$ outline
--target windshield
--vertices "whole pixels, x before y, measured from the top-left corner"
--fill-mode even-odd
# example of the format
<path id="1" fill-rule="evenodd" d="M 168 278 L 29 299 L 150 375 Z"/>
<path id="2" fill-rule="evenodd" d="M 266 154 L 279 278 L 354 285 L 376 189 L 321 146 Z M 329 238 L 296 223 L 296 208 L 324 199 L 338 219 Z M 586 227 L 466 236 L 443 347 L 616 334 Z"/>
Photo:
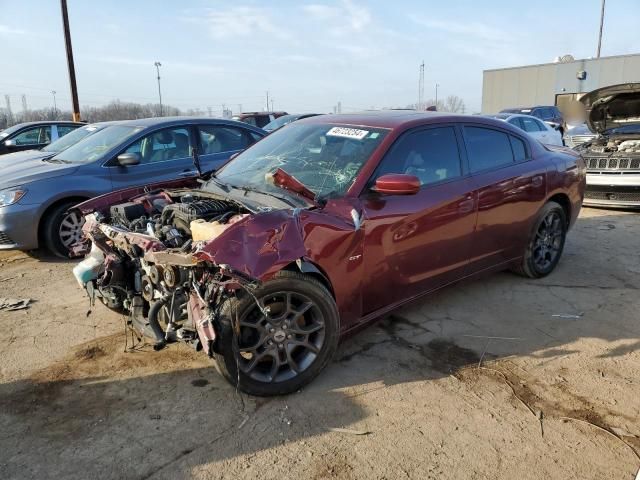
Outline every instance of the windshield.
<path id="1" fill-rule="evenodd" d="M 289 123 L 290 123 L 299 117 L 295 115 L 286 115 L 278 118 L 269 123 L 262 128 L 265 130 L 270 131 L 275 130 Z"/>
<path id="2" fill-rule="evenodd" d="M 18 124 L 11 127 L 9 127 L 5 129 L 0 132 L 0 138 L 5 138 L 13 133 L 17 131 L 25 125 L 22 124 Z"/>
<path id="3" fill-rule="evenodd" d="M 90 125 L 80 128 L 78 128 L 65 135 L 57 140 L 42 148 L 41 150 L 46 152 L 57 153 L 65 150 L 87 136 L 98 131 L 99 127 L 94 125 Z"/>
<path id="4" fill-rule="evenodd" d="M 74 163 L 88 163 L 100 158 L 113 148 L 117 146 L 143 129 L 143 127 L 136 127 L 116 125 L 112 125 L 86 137 L 57 155 L 53 159 Z"/>
<path id="5" fill-rule="evenodd" d="M 294 123 L 286 128 L 272 133 L 225 165 L 216 175 L 218 179 L 231 185 L 275 193 L 283 191 L 267 179 L 279 168 L 297 179 L 316 195 L 343 194 L 350 187 L 361 168 L 388 133 L 386 129 L 363 127 L 341 126 L 326 124 L 302 124 Z"/>

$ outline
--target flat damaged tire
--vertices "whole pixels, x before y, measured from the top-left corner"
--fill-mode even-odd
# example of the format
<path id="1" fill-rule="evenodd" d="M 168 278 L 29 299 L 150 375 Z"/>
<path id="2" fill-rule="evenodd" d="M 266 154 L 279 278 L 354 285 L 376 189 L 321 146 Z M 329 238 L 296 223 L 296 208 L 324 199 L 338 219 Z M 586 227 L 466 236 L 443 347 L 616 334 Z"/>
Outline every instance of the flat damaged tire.
<path id="1" fill-rule="evenodd" d="M 218 370 L 230 383 L 246 393 L 259 396 L 285 395 L 297 391 L 316 377 L 332 359 L 337 348 L 339 337 L 339 315 L 333 297 L 324 285 L 312 277 L 297 272 L 281 271 L 277 276 L 249 293 L 240 290 L 237 297 L 227 300 L 222 308 L 217 350 L 214 356 Z M 233 325 L 238 326 L 234 332 Z"/>

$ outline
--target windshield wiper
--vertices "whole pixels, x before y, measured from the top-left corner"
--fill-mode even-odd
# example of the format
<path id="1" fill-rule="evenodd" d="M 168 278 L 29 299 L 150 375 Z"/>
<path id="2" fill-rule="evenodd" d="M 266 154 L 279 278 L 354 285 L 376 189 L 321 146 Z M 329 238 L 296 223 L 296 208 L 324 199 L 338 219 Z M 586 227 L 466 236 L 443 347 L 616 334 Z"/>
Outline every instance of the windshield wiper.
<path id="1" fill-rule="evenodd" d="M 264 191 L 256 188 L 245 186 L 237 186 L 228 184 L 231 188 L 247 192 L 251 192 L 260 194 L 270 196 L 279 200 L 297 209 L 297 205 L 285 196 L 281 196 L 274 193 Z"/>

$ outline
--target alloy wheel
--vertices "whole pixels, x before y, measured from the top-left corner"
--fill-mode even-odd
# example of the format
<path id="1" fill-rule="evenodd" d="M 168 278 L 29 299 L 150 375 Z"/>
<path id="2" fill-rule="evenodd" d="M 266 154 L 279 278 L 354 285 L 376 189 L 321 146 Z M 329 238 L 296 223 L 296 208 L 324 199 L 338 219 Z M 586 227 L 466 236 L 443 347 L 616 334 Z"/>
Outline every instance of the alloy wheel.
<path id="1" fill-rule="evenodd" d="M 558 258 L 562 247 L 564 231 L 562 223 L 562 219 L 558 212 L 552 210 L 544 217 L 537 230 L 533 244 L 533 262 L 537 270 L 543 272 L 550 268 Z"/>
<path id="2" fill-rule="evenodd" d="M 60 223 L 58 230 L 59 237 L 62 244 L 65 248 L 68 248 L 82 239 L 82 227 L 84 223 L 84 218 L 77 212 L 73 211 L 65 214 Z"/>
<path id="3" fill-rule="evenodd" d="M 256 305 L 239 321 L 238 355 L 238 366 L 248 377 L 261 382 L 280 382 L 294 378 L 306 370 L 313 364 L 324 344 L 325 336 L 325 323 L 320 309 L 306 296 L 300 293 L 287 291 L 268 295 L 257 300 L 260 306 Z"/>

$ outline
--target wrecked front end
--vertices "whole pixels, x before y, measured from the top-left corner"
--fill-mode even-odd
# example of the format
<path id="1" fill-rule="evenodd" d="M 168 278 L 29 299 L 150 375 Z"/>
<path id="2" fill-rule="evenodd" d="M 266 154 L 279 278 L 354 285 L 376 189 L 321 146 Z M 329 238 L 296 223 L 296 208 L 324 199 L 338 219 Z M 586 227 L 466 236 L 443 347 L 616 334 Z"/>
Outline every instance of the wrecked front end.
<path id="1" fill-rule="evenodd" d="M 157 191 L 136 196 L 124 202 L 104 207 L 86 215 L 84 227 L 85 241 L 75 246 L 75 254 L 87 256 L 73 270 L 79 284 L 86 289 L 92 301 L 99 300 L 110 308 L 128 312 L 127 324 L 140 337 L 151 339 L 155 349 L 162 349 L 167 343 L 183 341 L 211 356 L 216 349 L 216 342 L 224 320 L 220 312 L 225 302 L 243 292 L 250 295 L 270 273 L 282 255 L 299 255 L 303 250 L 299 232 L 290 213 L 266 208 L 260 211 L 240 202 L 199 190 L 181 189 Z"/>

